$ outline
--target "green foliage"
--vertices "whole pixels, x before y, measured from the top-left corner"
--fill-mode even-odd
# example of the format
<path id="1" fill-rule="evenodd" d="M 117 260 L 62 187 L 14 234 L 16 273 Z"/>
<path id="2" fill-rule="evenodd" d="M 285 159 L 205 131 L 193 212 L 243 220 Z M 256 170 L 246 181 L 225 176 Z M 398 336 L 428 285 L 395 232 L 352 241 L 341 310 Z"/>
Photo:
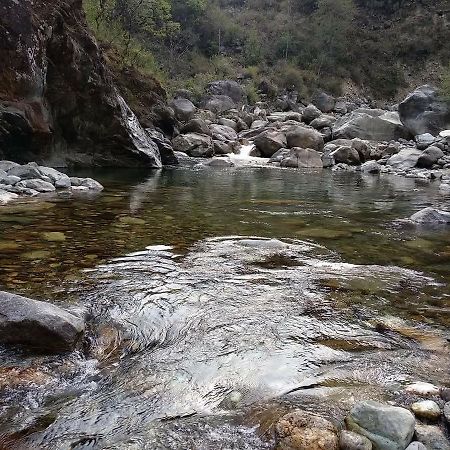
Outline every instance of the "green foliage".
<path id="1" fill-rule="evenodd" d="M 260 97 L 257 89 L 253 81 L 250 81 L 250 82 L 246 84 L 245 89 L 247 95 L 247 99 L 249 103 L 249 104 L 253 105 L 259 101 L 260 101 Z"/>
<path id="2" fill-rule="evenodd" d="M 248 34 L 245 41 L 243 49 L 243 57 L 245 65 L 255 65 L 259 64 L 263 61 L 265 56 L 265 52 L 262 40 L 260 36 L 254 28 Z"/>

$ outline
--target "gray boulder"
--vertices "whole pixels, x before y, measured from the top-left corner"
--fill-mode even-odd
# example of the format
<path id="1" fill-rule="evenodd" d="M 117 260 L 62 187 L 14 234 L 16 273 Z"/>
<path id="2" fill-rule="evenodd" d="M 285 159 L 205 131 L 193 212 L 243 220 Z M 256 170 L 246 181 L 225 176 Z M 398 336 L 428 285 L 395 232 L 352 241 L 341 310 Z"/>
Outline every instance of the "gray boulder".
<path id="1" fill-rule="evenodd" d="M 381 170 L 381 166 L 375 161 L 367 161 L 361 165 L 361 172 L 365 173 L 374 174 L 379 174 Z"/>
<path id="2" fill-rule="evenodd" d="M 230 144 L 223 141 L 215 140 L 213 140 L 214 152 L 214 154 L 219 155 L 224 155 L 229 154 L 233 152 L 233 150 Z"/>
<path id="3" fill-rule="evenodd" d="M 20 166 L 13 166 L 7 171 L 8 175 L 20 177 L 22 180 L 29 179 L 38 179 L 42 177 L 42 173 L 40 172 L 39 167 L 36 163 L 30 163 Z"/>
<path id="4" fill-rule="evenodd" d="M 342 163 L 350 165 L 359 165 L 361 162 L 359 154 L 356 149 L 350 146 L 340 146 L 335 150 L 330 153 L 330 157 L 334 158 L 335 163 Z"/>
<path id="5" fill-rule="evenodd" d="M 214 152 L 213 140 L 210 136 L 194 133 L 189 133 L 184 135 L 180 135 L 173 139 L 172 144 L 175 151 L 182 152 L 194 157 L 211 157 Z"/>
<path id="6" fill-rule="evenodd" d="M 183 98 L 175 98 L 170 104 L 174 111 L 177 119 L 183 122 L 187 122 L 193 117 L 196 111 L 196 107 L 190 100 Z"/>
<path id="7" fill-rule="evenodd" d="M 399 105 L 399 112 L 401 121 L 413 135 L 418 135 L 428 133 L 434 136 L 439 135 L 440 131 L 450 128 L 450 102 L 442 99 L 437 88 L 429 85 L 425 85 L 418 88 L 407 96 Z"/>
<path id="8" fill-rule="evenodd" d="M 372 450 L 372 445 L 371 441 L 364 436 L 358 434 L 348 430 L 344 430 L 340 432 L 339 446 L 340 450 Z"/>
<path id="9" fill-rule="evenodd" d="M 318 118 L 322 115 L 322 111 L 312 104 L 310 104 L 303 110 L 302 115 L 302 121 L 308 124 L 312 122 L 314 120 Z"/>
<path id="10" fill-rule="evenodd" d="M 316 130 L 312 128 L 307 128 L 299 126 L 294 128 L 286 133 L 287 144 L 289 148 L 299 147 L 312 149 L 318 151 L 322 151 L 324 147 L 324 140 L 322 135 Z"/>
<path id="11" fill-rule="evenodd" d="M 410 443 L 414 434 L 415 419 L 412 413 L 406 409 L 387 405 L 372 401 L 363 401 L 355 404 L 346 420 L 347 426 L 350 430 L 367 437 L 373 444 L 375 449 L 380 450 L 404 450 Z"/>
<path id="12" fill-rule="evenodd" d="M 0 291 L 0 306 L 2 313 L 0 317 L 0 342 L 6 344 L 21 344 L 31 348 L 46 352 L 69 351 L 73 349 L 82 335 L 85 328 L 83 319 L 60 308 L 51 304 Z"/>
<path id="13" fill-rule="evenodd" d="M 217 140 L 226 141 L 233 141 L 237 140 L 238 137 L 236 131 L 232 128 L 224 125 L 212 124 L 210 127 L 213 139 Z"/>
<path id="14" fill-rule="evenodd" d="M 412 442 L 406 449 L 407 450 L 427 450 L 427 449 L 424 444 L 423 444 L 419 442 L 415 441 L 416 442 Z"/>
<path id="15" fill-rule="evenodd" d="M 435 137 L 429 133 L 419 135 L 415 136 L 416 146 L 418 149 L 423 150 L 432 145 L 435 141 Z"/>
<path id="16" fill-rule="evenodd" d="M 21 165 L 19 164 L 11 161 L 3 160 L 1 161 L 0 162 L 0 170 L 7 172 L 13 168 L 15 167 L 19 167 Z"/>
<path id="17" fill-rule="evenodd" d="M 216 114 L 220 114 L 235 108 L 236 106 L 233 100 L 229 96 L 223 95 L 213 95 L 207 97 L 203 99 L 202 103 L 202 107 L 206 110 L 210 111 Z"/>
<path id="18" fill-rule="evenodd" d="M 282 158 L 280 162 L 281 167 L 298 168 L 322 168 L 323 166 L 321 155 L 322 154 L 312 149 L 306 148 L 292 148 L 289 152 L 289 154 Z"/>
<path id="19" fill-rule="evenodd" d="M 211 135 L 211 131 L 206 121 L 200 118 L 193 118 L 183 126 L 180 130 L 182 134 L 193 133 L 195 133 L 207 135 Z"/>
<path id="20" fill-rule="evenodd" d="M 313 97 L 312 102 L 315 106 L 323 112 L 326 113 L 333 111 L 335 107 L 336 101 L 334 97 L 325 93 L 326 92 L 321 92 L 319 93 L 318 93 Z"/>
<path id="21" fill-rule="evenodd" d="M 333 116 L 325 115 L 325 114 L 313 120 L 310 124 L 310 126 L 318 130 L 329 127 L 332 127 L 336 120 Z"/>
<path id="22" fill-rule="evenodd" d="M 41 166 L 39 166 L 39 170 L 44 176 L 48 177 L 55 186 L 61 188 L 66 187 L 70 187 L 70 180 L 69 176 L 53 168 Z"/>
<path id="23" fill-rule="evenodd" d="M 430 168 L 439 161 L 438 160 L 444 156 L 444 152 L 439 148 L 435 146 L 430 146 L 422 153 L 418 159 L 417 163 L 417 167 L 424 168 Z"/>
<path id="24" fill-rule="evenodd" d="M 367 140 L 384 141 L 397 140 L 401 138 L 408 138 L 411 136 L 400 120 L 397 112 L 373 109 L 358 109 L 353 112 L 337 120 L 333 127 L 333 136 L 335 140 L 340 138 L 349 139 L 358 138 Z"/>
<path id="25" fill-rule="evenodd" d="M 235 81 L 231 80 L 219 80 L 210 83 L 206 89 L 207 94 L 214 96 L 227 96 L 232 99 L 233 103 L 239 104 L 245 102 L 246 98 L 246 93 L 244 89 L 240 84 Z"/>
<path id="26" fill-rule="evenodd" d="M 420 150 L 409 148 L 404 148 L 398 153 L 392 156 L 387 160 L 386 164 L 394 168 L 403 170 L 412 168 L 416 166 L 420 156 L 423 154 Z"/>
<path id="27" fill-rule="evenodd" d="M 102 191 L 104 188 L 99 182 L 91 178 L 84 178 L 82 181 L 80 186 L 88 188 L 89 190 L 96 191 Z"/>
<path id="28" fill-rule="evenodd" d="M 248 126 L 240 119 L 235 120 L 228 118 L 223 117 L 218 120 L 219 125 L 223 125 L 233 129 L 233 130 L 238 131 L 238 128 L 241 128 L 241 130 L 248 129 Z M 238 125 L 237 120 L 241 120 L 240 127 L 238 127 Z"/>
<path id="29" fill-rule="evenodd" d="M 254 142 L 255 145 L 261 153 L 263 157 L 270 157 L 281 148 L 285 148 L 287 146 L 287 142 L 285 134 L 276 130 L 266 130 L 258 135 L 255 139 Z"/>
<path id="30" fill-rule="evenodd" d="M 26 179 L 19 182 L 14 185 L 18 188 L 21 188 L 32 189 L 41 193 L 44 193 L 51 192 L 55 191 L 55 186 L 52 184 L 48 182 L 41 179 Z"/>
<path id="31" fill-rule="evenodd" d="M 450 223 L 450 212 L 442 211 L 431 207 L 427 207 L 417 212 L 410 217 L 410 220 L 417 223 L 426 224 Z"/>

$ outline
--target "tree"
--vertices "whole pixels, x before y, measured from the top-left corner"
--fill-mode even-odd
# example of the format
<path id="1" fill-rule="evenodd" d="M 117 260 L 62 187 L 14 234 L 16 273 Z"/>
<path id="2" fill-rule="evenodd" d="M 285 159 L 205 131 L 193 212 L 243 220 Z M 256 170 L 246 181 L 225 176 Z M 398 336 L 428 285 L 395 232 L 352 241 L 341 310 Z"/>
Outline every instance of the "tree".
<path id="1" fill-rule="evenodd" d="M 354 19 L 356 14 L 356 8 L 352 0 L 319 0 L 316 12 L 313 14 L 311 22 L 311 45 L 315 48 L 316 56 L 316 66 L 317 74 L 320 75 L 324 70 L 331 69 L 348 59 L 350 54 L 351 40 Z"/>

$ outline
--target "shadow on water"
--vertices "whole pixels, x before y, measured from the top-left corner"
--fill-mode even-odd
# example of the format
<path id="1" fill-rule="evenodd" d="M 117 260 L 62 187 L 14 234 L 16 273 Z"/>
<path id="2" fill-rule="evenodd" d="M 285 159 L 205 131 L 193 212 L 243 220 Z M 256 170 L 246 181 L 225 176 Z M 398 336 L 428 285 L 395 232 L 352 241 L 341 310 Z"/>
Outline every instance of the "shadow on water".
<path id="1" fill-rule="evenodd" d="M 105 192 L 94 197 L 49 197 L 45 201 L 11 205 L 0 211 L 0 279 L 5 287 L 41 297 L 81 303 L 90 310 L 90 330 L 84 351 L 58 357 L 24 358 L 4 349 L 0 371 L 1 399 L 0 431 L 10 448 L 83 449 L 262 449 L 271 447 L 271 423 L 293 405 L 321 412 L 339 422 L 356 398 L 393 399 L 403 384 L 418 379 L 443 384 L 448 373 L 449 275 L 450 235 L 445 229 L 419 229 L 398 220 L 431 203 L 449 207 L 433 185 L 422 185 L 410 179 L 282 170 L 247 169 L 219 171 L 176 169 L 156 172 L 138 184 L 134 175 L 118 172 L 95 175 L 107 186 Z"/>

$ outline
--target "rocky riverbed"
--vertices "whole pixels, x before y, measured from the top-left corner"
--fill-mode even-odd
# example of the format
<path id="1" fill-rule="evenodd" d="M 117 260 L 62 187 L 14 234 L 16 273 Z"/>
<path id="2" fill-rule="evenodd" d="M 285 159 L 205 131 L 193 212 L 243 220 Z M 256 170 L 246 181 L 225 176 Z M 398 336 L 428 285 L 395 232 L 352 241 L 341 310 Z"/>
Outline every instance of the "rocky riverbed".
<path id="1" fill-rule="evenodd" d="M 399 105 L 386 110 L 372 108 L 322 94 L 317 96 L 314 104 L 305 105 L 300 102 L 287 102 L 283 111 L 274 110 L 277 103 L 262 104 L 253 109 L 245 108 L 235 109 L 242 95 L 242 88 L 235 82 L 224 81 L 212 83 L 209 96 L 198 107 L 187 98 L 177 97 L 171 104 L 181 124 L 178 135 L 172 139 L 172 146 L 179 158 L 188 157 L 215 158 L 204 165 L 216 167 L 231 167 L 235 165 L 233 154 L 249 157 L 263 158 L 257 164 L 289 168 L 329 168 L 333 170 L 360 171 L 373 174 L 386 173 L 421 179 L 425 181 L 434 180 L 442 184 L 441 188 L 443 195 L 450 194 L 450 129 L 450 110 L 448 104 L 440 99 L 437 89 L 427 86 L 423 86 L 414 91 Z M 179 95 L 190 96 L 184 92 Z"/>

